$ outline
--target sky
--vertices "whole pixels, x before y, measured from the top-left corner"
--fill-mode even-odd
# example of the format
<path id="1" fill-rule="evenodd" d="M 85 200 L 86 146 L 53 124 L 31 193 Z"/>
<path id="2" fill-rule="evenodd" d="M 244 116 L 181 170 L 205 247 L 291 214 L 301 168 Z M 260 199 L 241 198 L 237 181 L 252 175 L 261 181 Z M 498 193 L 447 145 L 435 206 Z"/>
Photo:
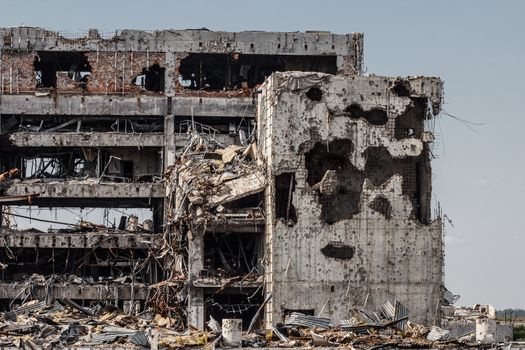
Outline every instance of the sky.
<path id="1" fill-rule="evenodd" d="M 525 115 L 520 106 L 525 99 L 525 1 L 446 0 L 432 1 L 410 0 L 317 1 L 303 0 L 294 1 L 268 0 L 255 2 L 235 0 L 148 1 L 124 0 L 99 1 L 51 0 L 0 0 L 0 26 L 37 26 L 74 33 L 95 27 L 107 33 L 118 29 L 170 29 L 207 28 L 211 30 L 240 31 L 246 30 L 287 31 L 324 30 L 338 33 L 361 32 L 365 34 L 365 65 L 367 74 L 396 76 L 415 75 L 439 76 L 445 81 L 445 100 L 444 111 L 455 118 L 442 114 L 436 124 L 436 158 L 433 163 L 434 196 L 447 219 L 446 229 L 445 283 L 449 290 L 462 296 L 458 304 L 490 303 L 499 308 L 525 308 L 525 281 L 522 271 L 525 242 L 525 206 L 521 200 L 525 195 L 525 163 L 521 155 L 525 147 Z"/>

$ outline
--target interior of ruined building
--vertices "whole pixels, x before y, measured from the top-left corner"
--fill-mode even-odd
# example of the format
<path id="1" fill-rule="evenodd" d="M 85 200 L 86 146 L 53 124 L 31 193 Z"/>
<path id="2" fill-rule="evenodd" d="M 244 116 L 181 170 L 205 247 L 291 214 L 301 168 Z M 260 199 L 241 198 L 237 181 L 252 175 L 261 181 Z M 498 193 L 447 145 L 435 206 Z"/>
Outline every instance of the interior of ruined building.
<path id="1" fill-rule="evenodd" d="M 314 71 L 335 74 L 337 71 L 336 56 L 255 55 L 251 54 L 242 55 L 238 53 L 228 54 L 202 54 L 198 53 L 189 55 L 182 59 L 180 67 L 180 81 L 181 87 L 193 90 L 205 89 L 218 91 L 245 88 L 253 88 L 263 83 L 266 78 L 276 71 Z"/>
<path id="2" fill-rule="evenodd" d="M 42 29 L 0 29 L 0 173 L 0 205 L 2 209 L 0 306 L 9 310 L 29 299 L 71 299 L 80 305 L 111 304 L 136 312 L 150 311 L 175 320 L 179 328 L 190 326 L 203 329 L 212 316 L 218 322 L 226 318 L 242 318 L 243 328 L 273 326 L 293 311 L 318 315 L 327 297 L 333 298 L 325 308 L 341 319 L 347 315 L 336 303 L 361 303 L 368 292 L 372 304 L 409 295 L 405 274 L 397 280 L 363 271 L 367 264 L 379 270 L 388 255 L 397 257 L 394 264 L 399 271 L 416 260 L 402 259 L 419 236 L 429 235 L 428 248 L 433 257 L 425 265 L 430 275 L 417 278 L 430 289 L 441 283 L 440 228 L 431 215 L 431 152 L 425 123 L 441 92 L 439 83 L 379 78 L 354 77 L 362 72 L 362 34 L 266 33 L 266 40 L 256 41 L 253 33 L 245 32 L 226 38 L 224 33 L 203 31 L 157 32 L 124 31 L 111 40 L 96 36 L 73 40 Z M 50 208 L 66 208 L 74 213 L 88 208 L 115 211 L 113 220 L 86 221 L 40 214 Z M 305 72 L 275 86 L 276 72 Z M 407 244 L 394 251 L 399 238 L 393 232 L 406 234 Z M 132 211 L 146 208 L 150 215 L 140 221 Z M 363 241 L 358 230 L 375 237 L 376 243 Z M 416 315 L 421 320 L 431 317 L 418 309 Z M 326 77 L 340 77 L 332 87 Z M 417 245 L 417 256 L 428 253 Z M 439 292 L 431 289 L 432 303 Z M 31 220 L 42 220 L 38 229 Z M 368 216 L 369 226 L 361 224 Z"/>

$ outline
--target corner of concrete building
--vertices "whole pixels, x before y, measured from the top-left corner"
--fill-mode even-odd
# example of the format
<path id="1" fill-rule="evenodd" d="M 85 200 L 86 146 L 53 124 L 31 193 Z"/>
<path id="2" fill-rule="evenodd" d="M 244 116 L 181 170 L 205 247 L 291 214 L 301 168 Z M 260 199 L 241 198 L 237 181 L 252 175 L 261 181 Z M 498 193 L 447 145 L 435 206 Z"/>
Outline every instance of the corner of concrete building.
<path id="1" fill-rule="evenodd" d="M 259 127 L 258 134 L 270 184 L 266 196 L 267 223 L 265 232 L 269 255 L 266 270 L 266 292 L 274 296 L 266 308 L 267 327 L 282 321 L 285 314 L 292 311 L 328 316 L 335 322 L 351 317 L 351 307 L 377 308 L 387 300 L 401 301 L 409 310 L 411 320 L 430 325 L 439 323 L 443 276 L 443 238 L 440 218 L 430 215 L 431 173 L 429 151 L 432 135 L 424 123 L 438 114 L 442 101 L 442 82 L 436 78 L 395 78 L 372 76 L 334 76 L 317 73 L 279 72 L 270 76 L 260 90 L 257 119 Z"/>

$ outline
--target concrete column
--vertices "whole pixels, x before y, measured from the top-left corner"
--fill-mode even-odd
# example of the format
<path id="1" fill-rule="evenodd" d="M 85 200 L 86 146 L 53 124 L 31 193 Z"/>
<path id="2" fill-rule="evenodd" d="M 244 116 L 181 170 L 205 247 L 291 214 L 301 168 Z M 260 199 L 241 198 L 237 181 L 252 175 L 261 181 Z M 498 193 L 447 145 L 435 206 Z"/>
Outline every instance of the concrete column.
<path id="1" fill-rule="evenodd" d="M 188 271 L 190 276 L 199 276 L 204 266 L 204 240 L 202 235 L 193 233 L 191 238 L 188 238 Z M 190 236 L 190 234 L 187 235 Z"/>
<path id="2" fill-rule="evenodd" d="M 168 97 L 173 97 L 175 93 L 176 85 L 178 77 L 178 67 L 176 67 L 177 63 L 176 57 L 176 53 L 172 52 L 166 52 L 165 69 L 166 69 L 165 74 L 165 95 Z"/>
<path id="3" fill-rule="evenodd" d="M 164 147 L 165 147 L 164 156 L 164 171 L 166 171 L 169 167 L 175 163 L 175 136 L 174 129 L 175 131 L 174 122 L 174 114 L 169 114 L 165 116 L 164 127 L 165 139 L 164 137 L 165 142 Z"/>
<path id="4" fill-rule="evenodd" d="M 205 326 L 204 314 L 205 316 L 204 293 L 203 289 L 190 286 L 188 301 L 188 326 L 193 326 L 203 330 Z M 194 278 L 199 276 L 204 264 L 204 242 L 202 235 L 194 235 L 188 234 L 189 238 L 188 249 L 188 272 L 191 281 Z"/>
<path id="5" fill-rule="evenodd" d="M 190 288 L 188 299 L 188 326 L 192 326 L 198 329 L 204 329 L 205 325 L 204 314 L 205 314 L 204 301 L 204 293 L 203 289 L 194 288 Z"/>
<path id="6" fill-rule="evenodd" d="M 353 75 L 359 75 L 363 73 L 363 46 L 364 38 L 362 33 L 356 33 L 354 34 L 347 34 L 347 42 L 349 50 L 349 54 L 345 55 L 338 54 L 337 59 L 337 66 L 338 74 Z"/>
<path id="7" fill-rule="evenodd" d="M 275 294 L 274 287 L 274 273 L 273 269 L 274 251 L 273 246 L 275 211 L 275 182 L 272 175 L 268 176 L 268 181 L 265 193 L 265 207 L 266 217 L 265 226 L 264 251 L 267 253 L 264 261 L 264 272 L 265 294 L 265 298 L 269 296 L 270 293 Z M 272 297 L 264 308 L 264 320 L 263 320 L 266 329 L 271 329 L 274 325 L 274 303 Z M 271 174 L 271 168 L 266 171 Z"/>

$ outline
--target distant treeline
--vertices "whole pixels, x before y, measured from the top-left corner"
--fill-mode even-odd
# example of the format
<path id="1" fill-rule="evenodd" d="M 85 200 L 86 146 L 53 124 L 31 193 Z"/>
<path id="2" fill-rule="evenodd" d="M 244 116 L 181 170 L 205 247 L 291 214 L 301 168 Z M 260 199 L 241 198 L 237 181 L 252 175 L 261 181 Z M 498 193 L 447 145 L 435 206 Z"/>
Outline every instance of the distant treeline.
<path id="1" fill-rule="evenodd" d="M 525 317 L 525 310 L 523 309 L 506 309 L 502 310 L 497 310 L 497 317 L 501 319 L 502 318 L 507 317 L 507 319 L 512 318 L 524 319 Z"/>

